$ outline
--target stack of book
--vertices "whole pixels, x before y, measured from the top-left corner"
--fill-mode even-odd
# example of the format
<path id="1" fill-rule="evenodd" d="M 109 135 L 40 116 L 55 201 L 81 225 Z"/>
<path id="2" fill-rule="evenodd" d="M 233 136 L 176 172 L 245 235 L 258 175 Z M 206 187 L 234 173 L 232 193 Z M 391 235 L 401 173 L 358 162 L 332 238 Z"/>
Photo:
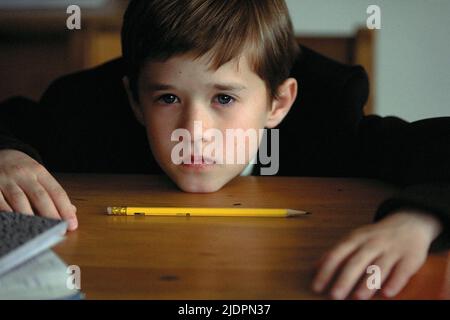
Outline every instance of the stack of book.
<path id="1" fill-rule="evenodd" d="M 72 285 L 72 276 L 67 266 L 50 248 L 64 239 L 67 228 L 67 222 L 13 212 L 0 212 L 0 299 L 80 299 L 84 297 L 76 286 Z"/>

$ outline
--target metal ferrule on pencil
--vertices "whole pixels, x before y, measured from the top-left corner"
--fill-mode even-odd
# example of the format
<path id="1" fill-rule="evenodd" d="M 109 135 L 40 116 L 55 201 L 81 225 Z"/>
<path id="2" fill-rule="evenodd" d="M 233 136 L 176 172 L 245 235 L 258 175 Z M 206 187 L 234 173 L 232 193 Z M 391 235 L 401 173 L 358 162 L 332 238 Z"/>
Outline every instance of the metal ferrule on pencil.
<path id="1" fill-rule="evenodd" d="M 117 215 L 127 215 L 127 208 L 125 207 L 111 207 L 109 208 L 108 209 L 108 214 Z"/>

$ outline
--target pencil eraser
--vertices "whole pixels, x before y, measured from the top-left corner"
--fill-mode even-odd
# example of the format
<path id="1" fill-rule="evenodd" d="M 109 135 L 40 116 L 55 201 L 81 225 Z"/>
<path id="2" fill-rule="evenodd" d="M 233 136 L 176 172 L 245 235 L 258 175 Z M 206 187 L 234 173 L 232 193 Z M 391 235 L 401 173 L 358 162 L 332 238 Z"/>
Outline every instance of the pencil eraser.
<path id="1" fill-rule="evenodd" d="M 111 207 L 107 207 L 107 214 L 109 215 L 113 214 L 112 213 Z"/>

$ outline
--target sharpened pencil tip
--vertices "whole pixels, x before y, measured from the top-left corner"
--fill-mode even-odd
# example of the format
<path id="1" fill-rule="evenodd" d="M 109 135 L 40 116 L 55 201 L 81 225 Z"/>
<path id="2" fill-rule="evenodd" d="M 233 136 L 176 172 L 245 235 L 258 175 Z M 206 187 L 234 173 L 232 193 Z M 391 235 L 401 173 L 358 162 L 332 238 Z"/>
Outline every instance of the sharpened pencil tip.
<path id="1" fill-rule="evenodd" d="M 303 215 L 308 215 L 312 213 L 309 212 L 300 210 L 288 209 L 287 210 L 287 216 L 290 217 L 298 216 Z"/>

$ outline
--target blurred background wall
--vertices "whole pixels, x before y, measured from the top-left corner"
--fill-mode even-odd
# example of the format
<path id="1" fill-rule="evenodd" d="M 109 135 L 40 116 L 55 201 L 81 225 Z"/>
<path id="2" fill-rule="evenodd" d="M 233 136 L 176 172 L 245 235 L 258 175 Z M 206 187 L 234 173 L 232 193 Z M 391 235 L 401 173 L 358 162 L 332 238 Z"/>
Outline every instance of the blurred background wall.
<path id="1" fill-rule="evenodd" d="M 366 8 L 373 3 L 381 8 L 381 30 L 376 30 L 374 59 L 375 113 L 382 115 L 395 115 L 411 121 L 438 116 L 450 116 L 450 0 L 286 0 L 293 22 L 295 31 L 299 34 L 332 35 L 351 35 L 357 27 L 366 24 Z"/>
<path id="2" fill-rule="evenodd" d="M 450 22 L 450 0 L 286 0 L 288 5 L 299 41 L 341 62 L 361 64 L 368 70 L 371 82 L 372 94 L 365 112 L 383 115 L 395 115 L 410 121 L 437 116 L 450 116 Z M 120 30 L 122 15 L 128 0 L 0 0 L 0 101 L 10 96 L 19 94 L 38 99 L 52 80 L 64 74 L 93 66 L 120 55 Z M 69 4 L 78 4 L 82 11 L 82 30 L 67 30 L 66 25 L 67 14 L 66 9 Z M 371 3 L 381 7 L 381 29 L 370 32 L 365 28 L 367 16 L 366 9 Z"/>

